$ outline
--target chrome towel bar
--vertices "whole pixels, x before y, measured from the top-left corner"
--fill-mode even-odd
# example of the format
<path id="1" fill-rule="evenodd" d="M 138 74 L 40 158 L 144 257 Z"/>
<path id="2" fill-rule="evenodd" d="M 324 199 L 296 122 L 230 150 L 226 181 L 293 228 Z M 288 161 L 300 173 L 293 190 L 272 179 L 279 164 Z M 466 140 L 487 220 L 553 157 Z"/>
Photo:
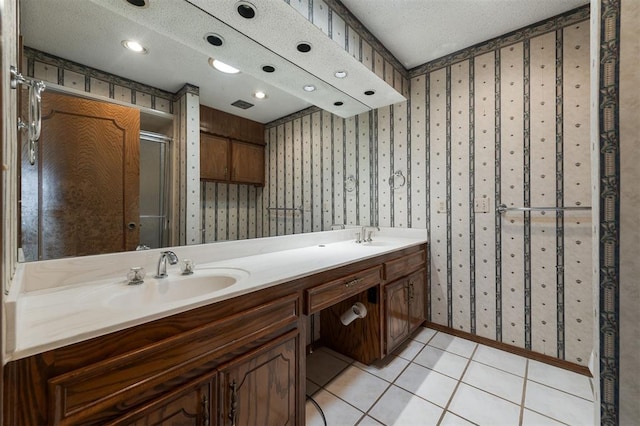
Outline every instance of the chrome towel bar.
<path id="1" fill-rule="evenodd" d="M 557 207 L 508 207 L 504 204 L 500 204 L 497 209 L 498 213 L 503 213 L 509 211 L 519 211 L 523 212 L 538 211 L 563 211 L 578 210 L 580 211 L 591 210 L 591 206 L 579 206 Z"/>

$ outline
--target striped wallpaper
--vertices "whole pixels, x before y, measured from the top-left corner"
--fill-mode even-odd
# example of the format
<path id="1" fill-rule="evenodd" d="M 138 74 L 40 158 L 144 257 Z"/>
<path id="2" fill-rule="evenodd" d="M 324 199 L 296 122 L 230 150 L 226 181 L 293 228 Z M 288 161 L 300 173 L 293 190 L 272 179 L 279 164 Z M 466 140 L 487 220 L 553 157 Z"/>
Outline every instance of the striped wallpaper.
<path id="1" fill-rule="evenodd" d="M 430 234 L 432 261 L 430 318 L 433 322 L 584 365 L 592 349 L 592 300 L 589 272 L 591 265 L 590 211 L 513 213 L 495 213 L 501 202 L 510 207 L 535 206 L 590 206 L 589 127 L 589 26 L 586 20 L 555 30 L 464 59 L 413 77 L 411 84 L 411 144 L 419 157 L 423 148 L 427 151 L 429 168 L 414 167 L 411 176 L 424 182 L 430 199 L 413 201 L 429 204 L 427 226 Z M 485 213 L 481 207 L 482 199 L 489 205 Z"/>
<path id="2" fill-rule="evenodd" d="M 431 260 L 430 321 L 586 366 L 592 347 L 590 268 L 591 264 L 590 212 L 495 213 L 500 202 L 510 207 L 590 205 L 589 128 L 589 37 L 588 10 L 583 8 L 569 16 L 558 18 L 537 31 L 525 31 L 473 49 L 412 70 L 409 101 L 343 119 L 313 108 L 271 124 L 266 131 L 266 185 L 263 189 L 207 184 L 203 195 L 205 240 L 282 235 L 331 229 L 331 224 L 368 225 L 426 228 L 430 234 Z"/>

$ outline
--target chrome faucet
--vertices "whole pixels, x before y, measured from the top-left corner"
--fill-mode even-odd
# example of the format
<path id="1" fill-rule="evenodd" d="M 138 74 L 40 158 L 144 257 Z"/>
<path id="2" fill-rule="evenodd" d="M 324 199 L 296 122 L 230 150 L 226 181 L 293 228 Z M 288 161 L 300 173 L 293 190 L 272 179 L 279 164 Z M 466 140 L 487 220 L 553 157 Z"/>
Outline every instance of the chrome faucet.
<path id="1" fill-rule="evenodd" d="M 167 260 L 172 265 L 178 264 L 178 257 L 174 252 L 170 251 L 164 251 L 160 253 L 160 258 L 158 262 L 157 271 L 155 278 L 167 278 L 166 266 Z"/>
<path id="2" fill-rule="evenodd" d="M 374 229 L 378 231 L 380 231 L 380 230 L 379 226 L 364 226 L 366 227 L 362 227 L 362 241 L 365 242 L 372 242 L 372 237 L 373 231 Z M 366 239 L 365 237 L 366 234 Z"/>

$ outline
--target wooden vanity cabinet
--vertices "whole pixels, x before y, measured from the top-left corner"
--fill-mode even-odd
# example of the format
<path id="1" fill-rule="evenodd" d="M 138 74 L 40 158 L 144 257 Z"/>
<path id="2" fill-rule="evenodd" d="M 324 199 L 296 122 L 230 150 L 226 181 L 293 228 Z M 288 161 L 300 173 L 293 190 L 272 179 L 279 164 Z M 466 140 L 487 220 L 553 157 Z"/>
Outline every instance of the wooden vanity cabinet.
<path id="1" fill-rule="evenodd" d="M 216 420 L 218 396 L 217 371 L 212 374 L 208 374 L 155 400 L 129 412 L 125 415 L 105 424 L 111 426 L 119 426 L 132 425 L 136 426 L 159 425 L 207 426 L 218 424 Z"/>
<path id="2" fill-rule="evenodd" d="M 390 284 L 384 286 L 385 319 L 386 333 L 386 353 L 390 353 L 410 335 L 409 324 L 409 291 L 408 284 L 406 279 L 401 279 Z"/>
<path id="3" fill-rule="evenodd" d="M 386 353 L 389 353 L 398 346 L 414 331 L 425 321 L 426 317 L 425 312 L 426 279 L 425 268 L 408 276 L 393 282 L 384 286 L 386 321 Z"/>
<path id="4" fill-rule="evenodd" d="M 300 293 L 290 290 L 286 292 L 264 292 L 230 300 L 223 304 L 215 304 L 94 339 L 11 362 L 5 368 L 5 404 L 4 423 L 17 425 L 126 424 L 232 424 L 227 420 L 222 421 L 222 414 L 229 415 L 229 380 L 237 382 L 240 418 L 256 418 L 272 412 L 280 413 L 285 405 L 290 410 L 276 418 L 288 416 L 289 424 L 300 424 L 305 397 L 296 391 L 301 389 L 304 356 L 299 337 Z M 248 398 L 254 394 L 270 396 L 257 399 Z"/>
<path id="5" fill-rule="evenodd" d="M 305 313 L 321 312 L 321 331 L 327 345 L 368 364 L 390 353 L 424 320 L 426 287 L 426 245 L 407 248 L 321 272 L 272 287 L 81 342 L 9 362 L 5 367 L 3 425 L 62 425 L 81 424 L 146 425 L 150 424 L 239 425 L 259 424 L 280 425 L 304 424 L 305 392 L 305 338 L 308 331 L 301 323 Z M 368 315 L 344 327 L 339 316 L 355 302 L 365 304 Z"/>
<path id="6" fill-rule="evenodd" d="M 426 257 L 426 249 L 385 263 L 384 268 L 386 283 L 383 287 L 385 340 L 383 347 L 385 356 L 390 353 L 409 337 L 426 319 L 426 296 L 427 292 Z"/>
<path id="7" fill-rule="evenodd" d="M 291 332 L 245 355 L 240 357 L 220 368 L 220 425 L 294 425 L 299 423 L 296 416 L 296 391 L 301 385 L 296 378 L 299 342 L 299 333 Z"/>

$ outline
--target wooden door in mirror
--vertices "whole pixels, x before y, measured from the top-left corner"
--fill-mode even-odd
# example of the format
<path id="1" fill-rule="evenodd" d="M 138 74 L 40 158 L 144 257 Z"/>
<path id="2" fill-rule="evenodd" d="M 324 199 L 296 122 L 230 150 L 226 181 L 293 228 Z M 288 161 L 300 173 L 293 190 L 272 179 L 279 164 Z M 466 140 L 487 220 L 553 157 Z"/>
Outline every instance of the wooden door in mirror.
<path id="1" fill-rule="evenodd" d="M 40 260 L 134 250 L 139 241 L 139 156 L 140 112 L 133 108 L 45 91 L 42 97 L 42 126 L 36 165 L 30 165 L 23 149 L 21 173 L 21 211 L 22 217 L 21 244 L 26 260 Z"/>

